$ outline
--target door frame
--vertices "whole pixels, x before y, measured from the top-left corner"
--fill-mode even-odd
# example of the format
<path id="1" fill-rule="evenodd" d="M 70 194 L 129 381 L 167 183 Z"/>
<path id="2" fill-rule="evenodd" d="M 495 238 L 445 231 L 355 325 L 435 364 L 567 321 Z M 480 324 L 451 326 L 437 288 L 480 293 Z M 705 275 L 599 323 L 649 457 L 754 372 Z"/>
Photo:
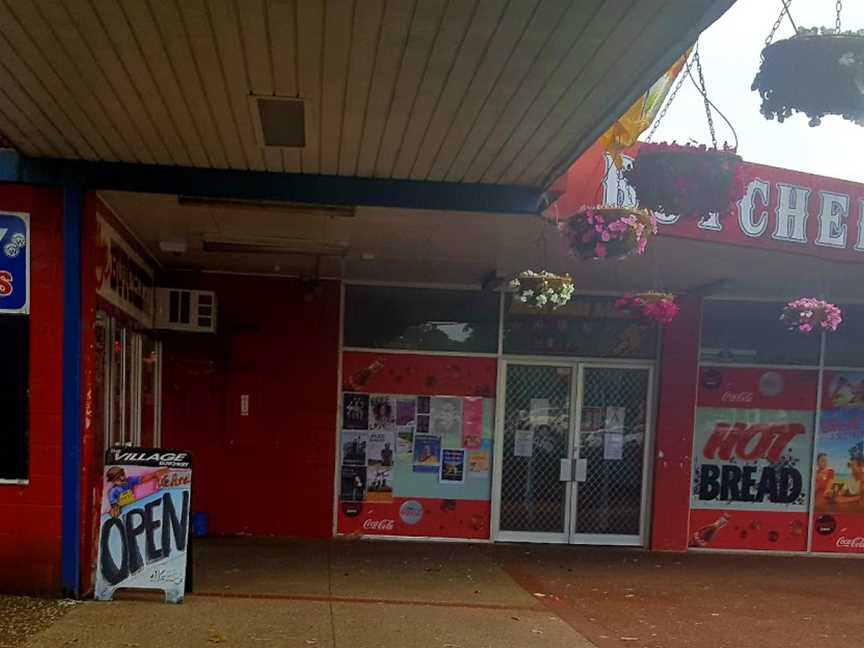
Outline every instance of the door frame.
<path id="1" fill-rule="evenodd" d="M 650 497 L 649 491 L 651 474 L 650 459 L 653 455 L 654 423 L 654 366 L 635 363 L 614 363 L 589 361 L 579 363 L 576 369 L 578 390 L 574 416 L 581 426 L 583 403 L 584 375 L 585 369 L 635 369 L 648 371 L 645 408 L 645 438 L 643 444 L 643 454 L 639 534 L 635 537 L 631 535 L 617 534 L 593 534 L 577 533 L 571 521 L 569 544 L 641 547 L 646 546 Z M 579 482 L 573 481 L 574 491 L 569 502 L 571 510 L 569 518 L 572 522 L 576 516 Z M 578 433 L 570 447 L 575 460 L 580 453 L 579 437 Z"/>
<path id="2" fill-rule="evenodd" d="M 563 544 L 599 544 L 615 546 L 645 546 L 650 512 L 650 497 L 649 488 L 653 472 L 649 459 L 653 455 L 654 427 L 656 401 L 654 395 L 656 360 L 627 360 L 565 357 L 557 356 L 520 356 L 500 357 L 498 364 L 496 392 L 493 465 L 491 503 L 490 537 L 493 542 L 517 542 Z M 565 482 L 565 521 L 563 533 L 501 531 L 500 526 L 502 478 L 503 464 L 507 372 L 510 365 L 520 365 L 566 367 L 571 370 L 571 414 L 568 428 L 568 446 L 571 460 L 576 452 L 577 424 L 581 425 L 583 367 L 624 369 L 628 368 L 648 370 L 648 392 L 646 398 L 646 437 L 644 447 L 642 485 L 642 499 L 639 544 L 634 544 L 632 536 L 597 535 L 590 541 L 582 534 L 574 534 L 573 521 L 576 510 L 575 481 Z"/>

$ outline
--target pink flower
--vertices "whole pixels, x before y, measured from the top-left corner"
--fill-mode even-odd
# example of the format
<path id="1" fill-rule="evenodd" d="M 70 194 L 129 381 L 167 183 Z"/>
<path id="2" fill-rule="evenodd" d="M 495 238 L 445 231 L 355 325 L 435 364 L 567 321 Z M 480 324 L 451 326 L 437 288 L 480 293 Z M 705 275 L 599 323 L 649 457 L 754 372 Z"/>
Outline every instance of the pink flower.
<path id="1" fill-rule="evenodd" d="M 601 233 L 601 240 L 605 242 L 611 241 L 610 240 L 610 236 L 609 232 L 605 231 Z"/>
<path id="2" fill-rule="evenodd" d="M 606 248 L 602 243 L 598 243 L 595 248 L 595 256 L 598 258 L 604 258 L 607 256 L 607 252 Z"/>

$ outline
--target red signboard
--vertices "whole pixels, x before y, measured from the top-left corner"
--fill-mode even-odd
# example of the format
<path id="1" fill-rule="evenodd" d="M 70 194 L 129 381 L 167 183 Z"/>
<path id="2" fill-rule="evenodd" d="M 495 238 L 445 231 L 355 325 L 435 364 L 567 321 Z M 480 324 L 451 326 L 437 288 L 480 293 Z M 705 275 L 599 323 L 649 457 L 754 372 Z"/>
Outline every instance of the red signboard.
<path id="1" fill-rule="evenodd" d="M 661 235 L 802 254 L 840 261 L 864 261 L 864 185 L 837 179 L 745 162 L 742 167 L 747 189 L 728 214 L 714 215 L 703 221 L 671 215 L 657 214 Z M 583 205 L 605 204 L 636 205 L 639 198 L 599 145 L 595 145 L 572 166 L 567 175 L 565 192 L 547 214 L 563 219 L 573 214 Z M 638 151 L 638 145 L 624 152 L 625 165 L 631 164 Z"/>

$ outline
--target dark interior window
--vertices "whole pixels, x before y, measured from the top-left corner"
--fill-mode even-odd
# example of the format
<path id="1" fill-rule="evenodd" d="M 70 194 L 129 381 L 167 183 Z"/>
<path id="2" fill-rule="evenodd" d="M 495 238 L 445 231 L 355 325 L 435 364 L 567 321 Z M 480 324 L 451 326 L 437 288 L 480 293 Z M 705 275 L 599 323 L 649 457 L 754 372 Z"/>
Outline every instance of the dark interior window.
<path id="1" fill-rule="evenodd" d="M 843 321 L 835 332 L 827 333 L 825 365 L 840 367 L 864 367 L 864 341 L 861 336 L 864 332 L 864 305 L 840 305 L 843 315 Z"/>
<path id="2" fill-rule="evenodd" d="M 760 364 L 816 365 L 819 361 L 820 335 L 807 335 L 788 331 L 780 320 L 783 307 L 782 303 L 715 301 L 704 302 L 702 330 L 702 361 Z"/>
<path id="3" fill-rule="evenodd" d="M 428 351 L 451 351 L 493 353 L 497 352 L 499 293 L 481 291 L 390 287 L 376 286 L 346 286 L 344 345 L 352 347 L 419 350 Z"/>
<path id="4" fill-rule="evenodd" d="M 657 355 L 658 327 L 648 326 L 615 307 L 616 297 L 592 296 L 576 296 L 565 306 L 549 313 L 540 313 L 514 299 L 512 295 L 508 295 L 505 308 L 503 352 L 509 354 L 575 356 L 611 358 L 652 359 Z"/>
<path id="5" fill-rule="evenodd" d="M 28 424 L 29 348 L 29 316 L 21 315 L 0 315 L 0 340 L 4 341 L 2 362 L 0 362 L 0 430 L 0 479 L 26 479 L 28 475 Z"/>

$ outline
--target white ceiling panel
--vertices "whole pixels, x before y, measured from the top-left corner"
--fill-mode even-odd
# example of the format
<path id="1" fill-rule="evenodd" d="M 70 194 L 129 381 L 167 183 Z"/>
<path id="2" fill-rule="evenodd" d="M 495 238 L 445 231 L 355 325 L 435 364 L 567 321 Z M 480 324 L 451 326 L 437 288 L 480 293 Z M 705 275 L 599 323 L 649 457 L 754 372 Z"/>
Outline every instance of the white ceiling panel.
<path id="1" fill-rule="evenodd" d="M 28 156 L 346 176 L 545 186 L 646 86 L 661 74 L 665 65 L 734 0 L 0 0 L 0 132 Z M 252 95 L 302 98 L 306 103 L 306 145 L 301 148 L 266 148 L 258 141 Z"/>

